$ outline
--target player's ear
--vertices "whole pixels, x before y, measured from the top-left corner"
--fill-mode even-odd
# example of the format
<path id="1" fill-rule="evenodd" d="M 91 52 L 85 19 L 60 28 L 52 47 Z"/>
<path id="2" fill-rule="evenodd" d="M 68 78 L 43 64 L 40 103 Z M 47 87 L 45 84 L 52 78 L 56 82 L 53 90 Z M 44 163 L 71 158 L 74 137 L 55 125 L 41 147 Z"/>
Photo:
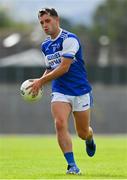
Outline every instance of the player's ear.
<path id="1" fill-rule="evenodd" d="M 59 17 L 55 17 L 57 22 L 59 23 L 60 19 Z"/>

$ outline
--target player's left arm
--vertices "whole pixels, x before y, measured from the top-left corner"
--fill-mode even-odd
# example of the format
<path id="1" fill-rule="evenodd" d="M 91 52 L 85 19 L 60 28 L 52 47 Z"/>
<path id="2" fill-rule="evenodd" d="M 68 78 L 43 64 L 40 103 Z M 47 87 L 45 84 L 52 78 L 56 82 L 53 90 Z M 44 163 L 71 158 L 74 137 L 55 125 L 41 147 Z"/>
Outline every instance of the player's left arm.
<path id="1" fill-rule="evenodd" d="M 69 69 L 72 62 L 72 59 L 68 58 L 61 57 L 61 62 L 59 66 L 58 67 L 47 74 L 41 77 L 40 80 L 42 85 L 43 85 L 50 81 L 59 77 L 68 72 Z"/>
<path id="2" fill-rule="evenodd" d="M 49 72 L 44 74 L 41 78 L 35 80 L 33 84 L 27 87 L 27 89 L 31 88 L 30 92 L 28 93 L 32 93 L 35 97 L 37 95 L 40 88 L 50 81 L 59 77 L 68 72 L 69 69 L 72 62 L 72 59 L 70 59 L 62 57 L 61 60 L 61 62 L 59 66 L 55 69 Z"/>

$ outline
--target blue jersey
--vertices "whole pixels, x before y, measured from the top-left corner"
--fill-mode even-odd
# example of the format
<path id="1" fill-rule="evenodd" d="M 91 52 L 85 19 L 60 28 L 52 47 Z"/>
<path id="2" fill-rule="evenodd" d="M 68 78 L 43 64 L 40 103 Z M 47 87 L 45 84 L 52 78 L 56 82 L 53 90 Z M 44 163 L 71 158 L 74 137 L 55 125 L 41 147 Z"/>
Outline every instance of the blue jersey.
<path id="1" fill-rule="evenodd" d="M 72 61 L 71 65 L 67 73 L 52 81 L 52 92 L 57 92 L 65 94 L 65 95 L 78 96 L 85 94 L 91 91 L 91 87 L 88 81 L 85 67 L 84 62 L 82 55 L 82 51 L 80 42 L 77 36 L 74 34 L 64 30 L 60 29 L 60 32 L 56 39 L 52 39 L 49 37 L 43 42 L 41 47 L 43 55 L 44 55 L 45 61 L 47 68 L 52 70 L 59 66 L 61 62 L 61 57 L 67 58 L 68 60 Z"/>

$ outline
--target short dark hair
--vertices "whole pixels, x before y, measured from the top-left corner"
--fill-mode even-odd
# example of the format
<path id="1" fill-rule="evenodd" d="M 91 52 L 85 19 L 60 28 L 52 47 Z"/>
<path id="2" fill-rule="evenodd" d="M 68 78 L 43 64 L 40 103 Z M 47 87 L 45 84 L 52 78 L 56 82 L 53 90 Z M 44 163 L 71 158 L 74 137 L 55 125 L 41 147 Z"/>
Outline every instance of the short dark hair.
<path id="1" fill-rule="evenodd" d="M 38 14 L 38 18 L 44 15 L 45 14 L 55 17 L 58 17 L 58 15 L 57 11 L 53 8 L 49 9 L 51 8 L 41 8 L 43 9 L 39 10 Z"/>

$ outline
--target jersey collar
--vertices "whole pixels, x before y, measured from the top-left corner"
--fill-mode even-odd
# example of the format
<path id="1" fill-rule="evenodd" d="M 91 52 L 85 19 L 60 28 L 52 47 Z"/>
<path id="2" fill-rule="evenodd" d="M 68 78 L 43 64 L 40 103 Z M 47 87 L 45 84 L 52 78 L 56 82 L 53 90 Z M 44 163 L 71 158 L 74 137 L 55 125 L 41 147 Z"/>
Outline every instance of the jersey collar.
<path id="1" fill-rule="evenodd" d="M 52 41 L 56 41 L 60 36 L 62 32 L 62 28 L 60 28 L 60 31 L 58 35 L 55 39 L 51 39 Z M 51 38 L 51 37 L 50 36 L 50 38 Z"/>

